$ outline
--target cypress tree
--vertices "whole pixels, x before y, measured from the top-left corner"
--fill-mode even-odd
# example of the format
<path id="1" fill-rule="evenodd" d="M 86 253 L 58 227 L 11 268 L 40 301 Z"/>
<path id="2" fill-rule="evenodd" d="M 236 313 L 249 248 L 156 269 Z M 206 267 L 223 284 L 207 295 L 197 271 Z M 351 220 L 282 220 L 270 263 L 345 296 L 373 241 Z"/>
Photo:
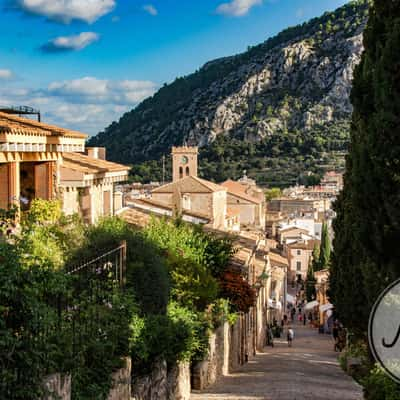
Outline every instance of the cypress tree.
<path id="1" fill-rule="evenodd" d="M 310 258 L 310 260 L 307 273 L 306 286 L 306 295 L 307 301 L 310 301 L 316 298 L 316 291 L 315 287 L 316 281 L 314 275 L 313 261 Z"/>
<path id="2" fill-rule="evenodd" d="M 323 223 L 322 230 L 321 238 L 321 242 L 318 267 L 320 268 L 318 269 L 324 269 L 328 267 L 329 266 L 330 256 L 330 242 L 328 230 L 328 227 L 326 223 Z"/>
<path id="3" fill-rule="evenodd" d="M 320 248 L 319 244 L 317 243 L 315 243 L 312 254 L 312 265 L 313 271 L 317 271 L 321 269 L 319 266 Z"/>
<path id="4" fill-rule="evenodd" d="M 346 163 L 344 189 L 335 206 L 337 218 L 334 224 L 335 235 L 331 274 L 331 296 L 341 319 L 356 332 L 366 332 L 369 312 L 380 292 L 392 281 L 400 276 L 400 198 L 400 0 L 375 0 L 370 12 L 369 20 L 364 33 L 364 45 L 365 49 L 361 62 L 355 71 L 351 97 L 353 108 L 350 151 Z"/>

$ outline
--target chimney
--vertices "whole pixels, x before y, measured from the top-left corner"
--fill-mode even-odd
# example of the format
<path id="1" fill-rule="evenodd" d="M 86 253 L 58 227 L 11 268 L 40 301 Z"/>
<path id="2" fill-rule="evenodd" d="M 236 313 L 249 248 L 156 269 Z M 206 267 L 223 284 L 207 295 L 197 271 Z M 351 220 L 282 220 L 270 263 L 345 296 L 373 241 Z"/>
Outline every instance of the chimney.
<path id="1" fill-rule="evenodd" d="M 92 158 L 104 160 L 106 159 L 106 149 L 103 147 L 86 147 L 86 155 Z"/>

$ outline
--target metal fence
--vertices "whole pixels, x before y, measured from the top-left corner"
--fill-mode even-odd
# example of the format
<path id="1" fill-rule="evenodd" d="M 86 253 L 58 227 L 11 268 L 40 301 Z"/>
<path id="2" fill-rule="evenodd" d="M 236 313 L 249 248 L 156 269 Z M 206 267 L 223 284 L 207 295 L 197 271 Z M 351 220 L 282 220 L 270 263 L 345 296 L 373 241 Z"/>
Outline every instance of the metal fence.
<path id="1" fill-rule="evenodd" d="M 113 306 L 115 294 L 123 289 L 126 281 L 126 242 L 122 242 L 119 246 L 102 254 L 95 258 L 67 268 L 65 273 L 70 277 L 67 281 L 67 288 L 55 296 L 45 295 L 48 313 L 47 318 L 51 317 L 54 323 L 48 324 L 38 318 L 38 330 L 35 337 L 42 343 L 44 347 L 50 343 L 68 353 L 73 357 L 91 336 L 98 334 L 99 329 L 107 330 L 106 321 L 113 320 L 109 316 L 116 312 Z M 46 354 L 44 356 L 49 365 L 52 361 L 50 355 Z"/>
<path id="2" fill-rule="evenodd" d="M 126 243 L 124 240 L 120 246 L 105 253 L 95 258 L 77 265 L 67 268 L 67 275 L 78 275 L 80 280 L 91 279 L 104 279 L 109 280 L 119 284 L 121 288 L 124 286 L 126 278 Z"/>

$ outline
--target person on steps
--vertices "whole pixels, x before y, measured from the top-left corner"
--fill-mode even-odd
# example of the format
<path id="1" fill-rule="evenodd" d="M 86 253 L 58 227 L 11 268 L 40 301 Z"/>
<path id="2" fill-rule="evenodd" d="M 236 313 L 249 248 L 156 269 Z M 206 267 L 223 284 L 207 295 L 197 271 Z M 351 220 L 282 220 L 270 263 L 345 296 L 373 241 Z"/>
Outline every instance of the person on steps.
<path id="1" fill-rule="evenodd" d="M 288 327 L 287 335 L 288 347 L 292 347 L 292 343 L 294 338 L 294 330 L 290 327 Z"/>

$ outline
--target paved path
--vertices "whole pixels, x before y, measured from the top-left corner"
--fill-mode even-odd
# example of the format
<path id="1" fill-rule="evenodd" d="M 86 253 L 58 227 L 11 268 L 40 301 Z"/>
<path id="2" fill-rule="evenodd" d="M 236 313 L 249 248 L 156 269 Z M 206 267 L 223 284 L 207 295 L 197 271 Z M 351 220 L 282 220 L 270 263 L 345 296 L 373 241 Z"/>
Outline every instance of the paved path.
<path id="1" fill-rule="evenodd" d="M 303 400 L 358 400 L 363 399 L 361 388 L 341 370 L 337 360 L 337 353 L 333 352 L 333 345 L 332 338 L 328 335 L 320 335 L 316 330 L 298 325 L 294 325 L 295 339 L 292 348 L 288 348 L 286 341 L 275 339 L 275 348 L 268 347 L 236 372 L 220 379 L 216 384 L 202 392 L 192 393 L 191 400 Z"/>

